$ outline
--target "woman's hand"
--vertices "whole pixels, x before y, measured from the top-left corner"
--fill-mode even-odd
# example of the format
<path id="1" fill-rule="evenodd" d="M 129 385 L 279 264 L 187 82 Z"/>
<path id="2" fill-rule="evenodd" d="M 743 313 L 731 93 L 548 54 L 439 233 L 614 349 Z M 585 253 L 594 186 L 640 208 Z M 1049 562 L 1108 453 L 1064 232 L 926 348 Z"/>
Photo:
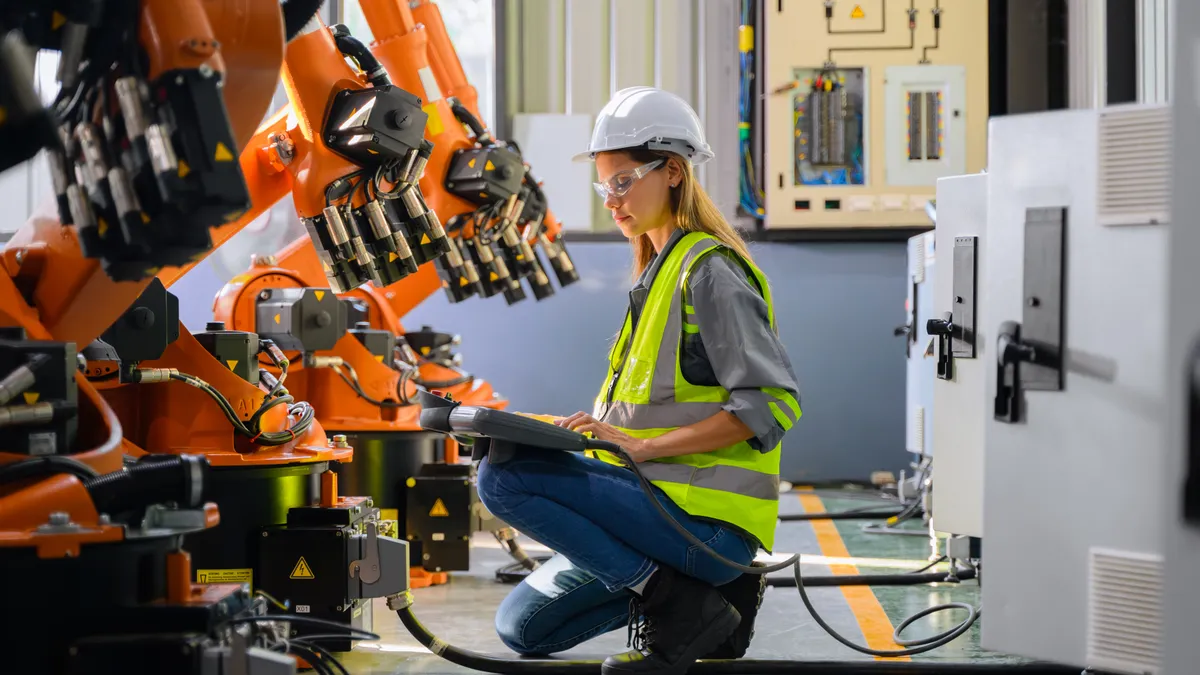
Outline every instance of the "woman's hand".
<path id="1" fill-rule="evenodd" d="M 625 433 L 608 424 L 597 421 L 589 414 L 582 412 L 578 412 L 573 415 L 556 420 L 555 424 L 577 432 L 584 433 L 590 432 L 594 438 L 619 445 L 635 462 L 640 463 L 654 458 L 648 439 L 636 438 Z"/>

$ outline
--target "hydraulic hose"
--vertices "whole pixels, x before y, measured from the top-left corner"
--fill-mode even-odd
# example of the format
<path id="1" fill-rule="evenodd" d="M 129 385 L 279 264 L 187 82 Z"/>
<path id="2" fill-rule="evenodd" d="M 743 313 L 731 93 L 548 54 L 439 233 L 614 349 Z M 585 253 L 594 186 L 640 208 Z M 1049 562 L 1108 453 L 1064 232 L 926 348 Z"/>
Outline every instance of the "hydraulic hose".
<path id="1" fill-rule="evenodd" d="M 98 512 L 113 514 L 120 513 L 154 504 L 173 502 L 185 508 L 194 508 L 203 503 L 209 468 L 208 459 L 201 455 L 145 455 L 137 463 L 113 472 L 88 479 L 83 482 Z"/>
<path id="2" fill-rule="evenodd" d="M 390 80 L 386 71 L 371 51 L 357 38 L 352 36 L 344 25 L 339 25 L 333 27 L 336 46 L 341 53 L 354 59 L 373 86 L 380 87 L 390 84 Z"/>
<path id="3" fill-rule="evenodd" d="M 829 575 L 805 578 L 803 584 L 807 587 L 862 586 L 897 586 L 920 585 L 935 583 L 953 583 L 958 581 L 975 579 L 977 574 L 975 570 L 970 568 L 960 568 L 952 575 L 940 572 L 919 574 L 903 573 L 860 575 Z M 796 579 L 789 577 L 771 577 L 767 579 L 767 586 L 780 587 L 796 587 Z"/>
<path id="4" fill-rule="evenodd" d="M 940 675 L 1018 674 L 1023 675 L 1079 675 L 1079 668 L 1036 663 L 1028 664 L 972 664 L 933 662 L 841 661 L 741 660 L 698 661 L 688 669 L 688 675 L 795 675 L 800 672 L 824 675 L 909 675 L 926 673 Z M 417 641 L 433 653 L 454 664 L 477 671 L 510 675 L 554 673 L 564 675 L 599 675 L 603 662 L 547 659 L 506 659 L 455 647 L 434 636 L 417 618 L 412 611 L 412 593 L 406 592 L 388 598 L 388 607 L 396 612 L 403 625 Z"/>

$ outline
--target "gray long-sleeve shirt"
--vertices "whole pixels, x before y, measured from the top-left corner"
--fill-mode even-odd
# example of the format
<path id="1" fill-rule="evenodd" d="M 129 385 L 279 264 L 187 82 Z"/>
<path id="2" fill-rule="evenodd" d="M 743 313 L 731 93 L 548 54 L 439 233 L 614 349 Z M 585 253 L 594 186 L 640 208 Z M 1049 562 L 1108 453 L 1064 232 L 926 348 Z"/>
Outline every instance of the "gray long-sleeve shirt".
<path id="1" fill-rule="evenodd" d="M 766 303 L 749 274 L 731 252 L 724 254 L 724 250 L 704 256 L 691 271 L 684 300 L 695 308 L 693 320 L 699 331 L 685 333 L 680 360 L 681 373 L 691 383 L 704 386 L 721 386 L 731 393 L 723 408 L 738 417 L 755 435 L 749 444 L 762 451 L 769 451 L 777 445 L 785 432 L 771 405 L 794 424 L 797 416 L 788 404 L 764 390 L 782 390 L 800 403 L 799 386 L 786 350 L 771 326 Z M 637 320 L 649 292 L 649 284 L 661 263 L 657 255 L 638 279 L 630 293 L 632 317 Z M 664 248 L 672 247 L 685 234 L 677 229 Z"/>

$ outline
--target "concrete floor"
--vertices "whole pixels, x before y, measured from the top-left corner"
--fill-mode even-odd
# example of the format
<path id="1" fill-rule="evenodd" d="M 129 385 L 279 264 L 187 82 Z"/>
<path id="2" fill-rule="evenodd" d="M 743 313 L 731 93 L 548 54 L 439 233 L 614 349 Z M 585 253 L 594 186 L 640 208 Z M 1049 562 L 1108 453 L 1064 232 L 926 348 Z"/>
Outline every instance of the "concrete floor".
<path id="1" fill-rule="evenodd" d="M 454 574 L 447 585 L 415 590 L 414 613 L 432 633 L 452 645 L 500 657 L 513 657 L 496 636 L 493 623 L 496 606 L 512 587 L 495 581 L 494 571 L 512 561 L 491 538 L 479 538 L 472 554 L 472 571 Z M 931 551 L 928 537 L 863 533 L 863 521 L 781 522 L 777 536 L 779 552 L 806 554 L 802 568 L 805 575 L 899 573 L 925 566 Z M 816 588 L 807 592 L 824 621 L 849 640 L 876 649 L 898 649 L 891 639 L 894 626 L 925 607 L 955 601 L 979 604 L 980 589 L 974 581 L 913 587 L 862 587 Z M 756 622 L 755 638 L 746 659 L 865 660 L 873 659 L 839 644 L 813 621 L 794 588 L 769 588 Z M 389 675 L 403 673 L 471 673 L 444 660 L 420 646 L 381 601 L 376 601 L 374 632 L 382 637 L 378 642 L 361 642 L 354 651 L 339 656 L 348 671 L 356 675 Z M 910 659 L 925 660 L 1015 663 L 1020 661 L 1005 655 L 984 652 L 979 646 L 980 619 L 966 634 L 937 650 Z M 862 500 L 800 491 L 781 496 L 781 513 L 849 510 L 869 503 Z M 602 660 L 605 656 L 627 650 L 625 628 L 598 637 L 560 656 L 565 659 Z M 935 615 L 906 630 L 905 637 L 921 636 L 949 629 L 966 614 L 956 610 Z M 525 540 L 525 549 L 534 555 L 546 550 Z"/>

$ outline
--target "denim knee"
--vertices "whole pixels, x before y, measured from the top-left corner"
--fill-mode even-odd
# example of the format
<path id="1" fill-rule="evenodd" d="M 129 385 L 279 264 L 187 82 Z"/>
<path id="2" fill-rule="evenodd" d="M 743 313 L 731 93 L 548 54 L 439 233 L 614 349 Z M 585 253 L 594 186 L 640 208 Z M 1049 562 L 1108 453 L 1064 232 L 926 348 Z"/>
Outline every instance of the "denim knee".
<path id="1" fill-rule="evenodd" d="M 476 488 L 479 499 L 488 510 L 495 514 L 499 506 L 498 494 L 502 489 L 499 484 L 501 475 L 505 469 L 492 466 L 486 457 L 477 465 L 476 476 Z"/>

